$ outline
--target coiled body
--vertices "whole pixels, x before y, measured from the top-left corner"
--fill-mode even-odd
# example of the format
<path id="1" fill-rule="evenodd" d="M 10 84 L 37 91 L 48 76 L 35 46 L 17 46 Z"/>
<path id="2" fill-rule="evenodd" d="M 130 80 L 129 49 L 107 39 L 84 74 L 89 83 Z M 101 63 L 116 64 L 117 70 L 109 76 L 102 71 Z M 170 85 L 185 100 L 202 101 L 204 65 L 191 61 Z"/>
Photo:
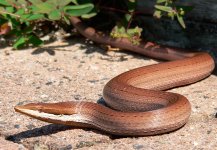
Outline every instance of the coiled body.
<path id="1" fill-rule="evenodd" d="M 40 120 L 54 123 L 95 128 L 102 130 L 111 134 L 129 136 L 139 136 L 161 134 L 175 130 L 183 126 L 187 121 L 191 112 L 191 106 L 188 100 L 182 95 L 164 91 L 172 88 L 189 84 L 196 82 L 210 75 L 214 67 L 214 62 L 211 56 L 206 53 L 187 53 L 176 49 L 164 47 L 150 43 L 143 43 L 140 45 L 134 45 L 125 39 L 115 39 L 97 34 L 93 28 L 85 27 L 79 19 L 75 17 L 71 17 L 71 22 L 80 33 L 92 40 L 100 43 L 107 44 L 150 56 L 171 61 L 139 68 L 121 74 L 109 81 L 105 86 L 103 92 L 103 97 L 108 107 L 103 106 L 95 103 L 85 102 L 73 102 L 28 104 L 23 106 L 16 106 L 15 110 L 22 113 Z"/>

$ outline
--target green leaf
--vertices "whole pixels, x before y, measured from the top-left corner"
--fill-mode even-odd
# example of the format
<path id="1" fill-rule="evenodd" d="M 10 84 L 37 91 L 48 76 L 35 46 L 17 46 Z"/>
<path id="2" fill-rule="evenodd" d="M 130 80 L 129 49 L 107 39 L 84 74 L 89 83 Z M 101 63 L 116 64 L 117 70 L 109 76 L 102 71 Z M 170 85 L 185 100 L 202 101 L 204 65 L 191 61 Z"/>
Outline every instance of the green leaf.
<path id="1" fill-rule="evenodd" d="M 22 36 L 18 38 L 13 45 L 13 48 L 17 49 L 21 48 L 25 45 L 26 41 L 26 38 Z"/>
<path id="2" fill-rule="evenodd" d="M 156 10 L 154 13 L 154 17 L 159 18 L 161 18 L 162 14 L 162 11 Z"/>
<path id="3" fill-rule="evenodd" d="M 163 11 L 168 12 L 172 12 L 173 11 L 172 7 L 165 6 L 159 5 L 155 5 L 155 8 L 160 10 Z"/>
<path id="4" fill-rule="evenodd" d="M 71 0 L 73 4 L 74 3 L 76 5 L 78 5 L 78 1 L 76 0 Z"/>
<path id="5" fill-rule="evenodd" d="M 8 16 L 7 19 L 11 22 L 12 26 L 12 28 L 19 28 L 21 24 L 20 23 L 19 21 L 14 18 L 10 16 Z"/>
<path id="6" fill-rule="evenodd" d="M 87 19 L 88 19 L 97 15 L 97 13 L 96 12 L 92 12 L 92 13 L 85 14 L 80 17 Z"/>
<path id="7" fill-rule="evenodd" d="M 44 13 L 48 14 L 52 11 L 56 9 L 55 6 L 46 2 L 42 3 L 40 3 L 36 5 L 33 7 L 32 6 L 33 12 L 40 13 Z"/>
<path id="8" fill-rule="evenodd" d="M 0 0 L 0 5 L 8 6 L 12 5 L 9 3 L 5 0 Z"/>
<path id="9" fill-rule="evenodd" d="M 19 15 L 23 15 L 25 13 L 25 9 L 24 8 L 20 8 L 15 14 Z"/>
<path id="10" fill-rule="evenodd" d="M 133 0 L 134 1 L 129 0 L 127 3 L 128 7 L 128 11 L 131 12 L 133 12 L 135 10 L 136 6 L 137 3 Z"/>
<path id="11" fill-rule="evenodd" d="M 67 5 L 73 1 L 71 0 L 58 0 L 58 5 L 59 7 L 63 7 Z"/>
<path id="12" fill-rule="evenodd" d="M 68 25 L 70 25 L 70 20 L 65 16 L 63 16 L 63 18 Z"/>
<path id="13" fill-rule="evenodd" d="M 167 14 L 169 18 L 170 17 L 173 21 L 176 14 L 172 12 L 171 12 Z"/>
<path id="14" fill-rule="evenodd" d="M 44 2 L 41 1 L 43 0 L 29 0 L 33 5 L 37 5 Z"/>
<path id="15" fill-rule="evenodd" d="M 13 8 L 15 7 L 6 7 L 5 10 L 10 13 L 13 13 L 15 9 Z"/>
<path id="16" fill-rule="evenodd" d="M 61 18 L 61 12 L 59 10 L 55 10 L 49 13 L 51 14 L 48 14 L 48 18 L 52 20 L 60 20 Z"/>
<path id="17" fill-rule="evenodd" d="M 177 17 L 178 21 L 183 28 L 186 28 L 183 18 L 181 15 L 177 14 Z"/>
<path id="18" fill-rule="evenodd" d="M 43 41 L 41 39 L 34 35 L 32 35 L 28 37 L 28 43 L 34 44 L 32 45 L 34 46 L 39 46 L 43 44 Z"/>
<path id="19" fill-rule="evenodd" d="M 69 6 L 64 7 L 64 12 L 69 15 L 72 16 L 79 16 L 84 15 L 90 12 L 94 7 L 94 5 L 90 3 L 86 3 L 88 4 L 77 5 Z"/>
<path id="20" fill-rule="evenodd" d="M 127 14 L 125 14 L 125 18 L 128 22 L 132 16 L 133 15 Z"/>
<path id="21" fill-rule="evenodd" d="M 157 4 L 166 2 L 168 0 L 157 0 L 156 4 L 157 2 Z"/>
<path id="22" fill-rule="evenodd" d="M 25 15 L 22 15 L 22 17 L 24 20 L 31 21 L 43 19 L 45 18 L 43 14 L 29 14 Z"/>
<path id="23" fill-rule="evenodd" d="M 97 11 L 99 11 L 95 8 L 93 8 L 90 12 L 81 16 L 82 18 L 87 19 L 88 19 L 97 15 Z"/>

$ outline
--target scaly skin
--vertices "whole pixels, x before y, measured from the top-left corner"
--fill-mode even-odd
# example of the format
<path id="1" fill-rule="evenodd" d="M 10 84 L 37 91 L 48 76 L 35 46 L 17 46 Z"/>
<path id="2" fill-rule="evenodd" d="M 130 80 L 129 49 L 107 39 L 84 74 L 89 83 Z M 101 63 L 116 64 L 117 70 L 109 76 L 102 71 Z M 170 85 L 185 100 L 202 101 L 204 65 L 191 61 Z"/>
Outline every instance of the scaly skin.
<path id="1" fill-rule="evenodd" d="M 85 27 L 79 18 L 72 17 L 71 22 L 80 33 L 86 37 L 96 42 L 105 44 L 157 58 L 172 61 L 148 66 L 138 68 L 124 73 L 110 80 L 105 86 L 103 92 L 103 97 L 105 101 L 110 108 L 95 103 L 85 102 L 73 102 L 51 103 L 34 103 L 21 106 L 16 106 L 14 110 L 29 116 L 43 121 L 60 124 L 94 128 L 102 130 L 111 134 L 129 136 L 140 136 L 160 134 L 176 130 L 186 124 L 191 112 L 191 106 L 188 100 L 183 96 L 175 93 L 167 92 L 165 90 L 184 85 L 190 84 L 196 82 L 209 76 L 214 68 L 214 62 L 211 56 L 206 53 L 190 53 L 184 52 L 178 49 L 160 46 L 150 42 L 142 43 L 139 45 L 134 45 L 126 39 L 113 39 L 108 36 L 98 34 L 93 28 Z"/>

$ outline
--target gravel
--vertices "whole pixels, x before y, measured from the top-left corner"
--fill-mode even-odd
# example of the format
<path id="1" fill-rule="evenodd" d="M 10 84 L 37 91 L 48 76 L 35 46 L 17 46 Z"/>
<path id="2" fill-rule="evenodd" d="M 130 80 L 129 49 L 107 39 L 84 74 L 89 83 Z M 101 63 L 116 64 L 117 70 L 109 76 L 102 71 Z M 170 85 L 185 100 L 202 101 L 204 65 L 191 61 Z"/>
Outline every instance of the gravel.
<path id="1" fill-rule="evenodd" d="M 10 47 L 0 49 L 0 107 L 1 111 L 0 118 L 0 150 L 5 149 L 32 149 L 36 150 L 49 149 L 59 149 L 63 150 L 78 149 L 99 150 L 103 149 L 112 150 L 130 149 L 135 150 L 146 150 L 153 149 L 162 150 L 169 149 L 167 150 L 200 149 L 216 149 L 217 145 L 217 127 L 216 129 L 217 120 L 216 116 L 217 110 L 217 104 L 216 100 L 217 94 L 217 79 L 216 75 L 212 75 L 206 79 L 195 84 L 170 90 L 184 95 L 189 99 L 192 105 L 192 114 L 187 124 L 182 128 L 172 133 L 155 136 L 141 137 L 115 137 L 93 129 L 84 129 L 51 124 L 39 121 L 20 114 L 14 111 L 14 106 L 34 102 L 50 102 L 73 101 L 71 100 L 96 102 L 102 100 L 102 90 L 105 84 L 113 77 L 121 73 L 140 66 L 143 66 L 158 63 L 155 60 L 131 53 L 119 52 L 107 52 L 93 44 L 88 43 L 80 39 L 73 39 L 72 41 L 64 42 L 55 42 L 40 48 L 33 48 L 17 51 L 12 50 Z"/>

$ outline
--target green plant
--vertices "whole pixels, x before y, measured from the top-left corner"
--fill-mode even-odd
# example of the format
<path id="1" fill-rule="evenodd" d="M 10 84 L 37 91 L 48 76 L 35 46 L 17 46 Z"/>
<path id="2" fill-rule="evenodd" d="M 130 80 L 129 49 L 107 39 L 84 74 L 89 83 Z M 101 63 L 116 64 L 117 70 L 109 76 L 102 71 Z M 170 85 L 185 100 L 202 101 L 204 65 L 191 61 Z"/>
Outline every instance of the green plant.
<path id="1" fill-rule="evenodd" d="M 137 1 L 135 0 L 128 0 L 126 6 L 127 4 L 128 8 L 127 10 L 112 10 L 115 11 L 125 13 L 124 17 L 122 18 L 112 30 L 113 31 L 109 34 L 114 38 L 128 38 L 133 44 L 138 45 L 141 39 L 140 38 L 142 30 L 143 29 L 138 27 L 138 26 L 131 28 L 131 23 L 134 17 L 135 16 L 140 13 L 136 11 Z M 189 11 L 193 8 L 189 6 L 182 6 L 175 4 L 175 0 L 157 0 L 156 2 L 154 16 L 158 18 L 160 18 L 163 16 L 167 16 L 173 19 L 176 17 L 178 21 L 183 28 L 186 28 L 183 17 L 187 11 Z"/>
<path id="2" fill-rule="evenodd" d="M 110 34 L 113 38 L 128 38 L 128 40 L 132 42 L 134 45 L 138 45 L 141 39 L 140 38 L 142 30 L 142 28 L 139 28 L 137 25 L 135 28 L 127 29 L 120 25 L 120 26 L 118 25 L 116 26 L 115 26 Z"/>
<path id="3" fill-rule="evenodd" d="M 71 16 L 80 16 L 83 18 L 90 18 L 94 16 L 99 12 L 101 7 L 99 3 L 93 3 L 92 0 L 0 0 L 0 34 L 9 34 L 14 36 L 13 47 L 16 49 L 22 48 L 26 46 L 38 46 L 44 43 L 43 42 L 38 35 L 36 29 L 38 24 L 43 21 L 60 22 L 65 22 L 70 25 L 69 18 Z M 131 23 L 134 17 L 138 13 L 136 9 L 137 1 L 135 0 L 126 0 L 118 3 L 125 4 L 128 8 L 123 10 L 118 8 L 107 7 L 108 10 L 120 12 L 124 13 L 124 17 L 117 22 L 116 26 L 112 30 L 110 35 L 114 38 L 119 38 L 123 37 L 127 38 L 134 44 L 139 44 L 142 29 L 138 27 L 131 27 Z M 154 16 L 159 18 L 166 14 L 173 19 L 175 16 L 183 28 L 186 28 L 183 20 L 183 16 L 188 8 L 183 8 L 174 4 L 174 0 L 157 0 L 157 4 L 155 6 L 156 10 Z M 99 0 L 102 4 L 103 2 Z"/>
<path id="4" fill-rule="evenodd" d="M 113 28 L 110 34 L 111 37 L 116 38 L 126 38 L 130 41 L 135 45 L 138 45 L 141 40 L 140 38 L 141 36 L 142 28 L 137 27 L 139 26 L 133 27 L 131 27 L 131 24 L 132 20 L 136 14 L 137 13 L 136 10 L 137 1 L 135 0 L 129 0 L 126 2 L 127 8 L 128 9 L 124 11 L 122 10 L 124 13 L 124 17 L 115 24 L 118 24 L 114 27 Z"/>
<path id="5" fill-rule="evenodd" d="M 87 2 L 83 3 L 78 0 L 48 0 L 44 2 L 43 0 L 0 0 L 0 25 L 7 23 L 10 25 L 11 30 L 11 34 L 15 35 L 15 40 L 13 46 L 16 49 L 18 49 L 28 45 L 38 46 L 42 44 L 43 42 L 37 35 L 34 31 L 34 28 L 37 23 L 44 20 L 55 21 L 60 21 L 64 20 L 65 22 L 69 23 L 68 17 L 73 16 L 81 16 L 87 18 L 95 15 L 96 14 L 93 10 L 94 6 L 91 2 Z"/>
<path id="6" fill-rule="evenodd" d="M 183 28 L 186 28 L 186 26 L 184 22 L 183 17 L 185 14 L 187 12 L 193 9 L 193 7 L 189 6 L 184 6 L 176 5 L 174 2 L 177 0 L 157 0 L 156 3 L 155 7 L 156 9 L 154 15 L 155 17 L 160 18 L 165 15 L 166 15 L 171 18 L 174 19 L 176 17 L 178 21 Z"/>

